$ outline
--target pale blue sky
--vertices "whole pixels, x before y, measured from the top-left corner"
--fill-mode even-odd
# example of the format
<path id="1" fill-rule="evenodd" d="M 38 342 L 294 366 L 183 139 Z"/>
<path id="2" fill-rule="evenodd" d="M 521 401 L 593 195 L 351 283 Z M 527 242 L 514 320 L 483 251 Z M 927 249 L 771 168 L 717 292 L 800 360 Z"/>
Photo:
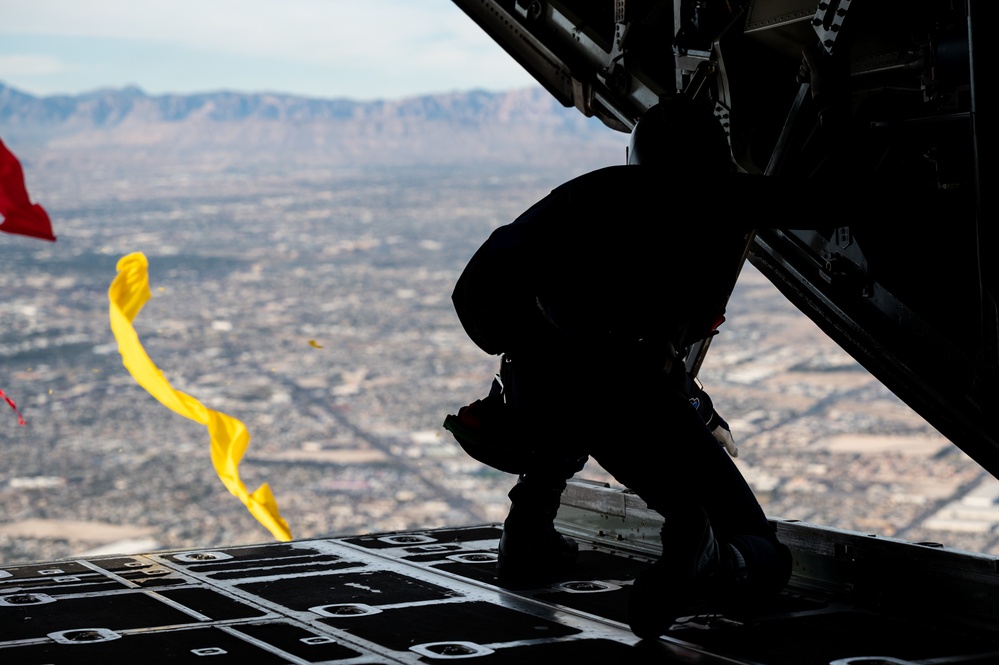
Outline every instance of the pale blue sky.
<path id="1" fill-rule="evenodd" d="M 101 88 L 137 85 L 150 94 L 203 92 L 221 90 L 285 92 L 325 98 L 384 99 L 471 89 L 503 90 L 534 85 L 534 80 L 449 0 L 0 0 L 0 82 L 35 95 L 73 94 Z"/>

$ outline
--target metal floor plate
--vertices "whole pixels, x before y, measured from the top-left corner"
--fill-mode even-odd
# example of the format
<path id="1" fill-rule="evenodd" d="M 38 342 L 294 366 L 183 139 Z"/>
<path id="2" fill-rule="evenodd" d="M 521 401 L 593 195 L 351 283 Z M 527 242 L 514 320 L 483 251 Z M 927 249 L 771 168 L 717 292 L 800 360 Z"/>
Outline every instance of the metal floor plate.
<path id="1" fill-rule="evenodd" d="M 649 558 L 600 542 L 583 542 L 579 562 L 562 579 L 541 588 L 515 589 L 494 576 L 499 527 L 485 526 L 234 547 L 208 551 L 171 551 L 132 556 L 97 557 L 0 569 L 0 662 L 21 664 L 134 662 L 153 663 L 422 663 L 464 659 L 484 663 L 532 663 L 564 658 L 580 662 L 610 662 L 888 665 L 919 662 L 994 663 L 999 641 L 981 631 L 966 633 L 906 621 L 791 591 L 749 615 L 707 615 L 685 620 L 657 643 L 639 642 L 626 627 L 625 610 L 628 587 Z"/>

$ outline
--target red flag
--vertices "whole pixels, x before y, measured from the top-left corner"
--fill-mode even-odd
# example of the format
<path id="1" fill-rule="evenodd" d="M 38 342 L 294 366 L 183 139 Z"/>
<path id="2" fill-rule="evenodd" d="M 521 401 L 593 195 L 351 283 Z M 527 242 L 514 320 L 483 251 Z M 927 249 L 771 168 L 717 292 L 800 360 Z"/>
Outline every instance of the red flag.
<path id="1" fill-rule="evenodd" d="M 0 214 L 4 219 L 0 224 L 0 231 L 53 241 L 57 240 L 53 234 L 50 220 L 46 212 L 40 205 L 31 203 L 26 189 L 22 167 L 15 155 L 0 141 Z"/>

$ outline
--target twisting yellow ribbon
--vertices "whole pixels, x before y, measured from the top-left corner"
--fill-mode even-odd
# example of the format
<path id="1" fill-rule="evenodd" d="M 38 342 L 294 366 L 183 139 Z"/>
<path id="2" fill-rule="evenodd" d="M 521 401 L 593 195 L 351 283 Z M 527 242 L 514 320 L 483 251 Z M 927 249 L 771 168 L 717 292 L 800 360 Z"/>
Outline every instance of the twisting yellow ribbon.
<path id="1" fill-rule="evenodd" d="M 292 540 L 288 523 L 280 515 L 277 504 L 269 487 L 265 482 L 251 495 L 239 477 L 238 465 L 249 444 L 250 436 L 244 424 L 237 419 L 207 408 L 196 399 L 173 388 L 142 347 L 132 323 L 143 306 L 151 297 L 147 272 L 148 262 L 143 253 L 135 252 L 120 259 L 117 265 L 118 272 L 109 289 L 111 329 L 117 341 L 124 365 L 137 383 L 164 405 L 180 415 L 207 426 L 211 441 L 211 458 L 218 476 L 230 492 L 244 503 L 252 515 L 280 541 Z"/>

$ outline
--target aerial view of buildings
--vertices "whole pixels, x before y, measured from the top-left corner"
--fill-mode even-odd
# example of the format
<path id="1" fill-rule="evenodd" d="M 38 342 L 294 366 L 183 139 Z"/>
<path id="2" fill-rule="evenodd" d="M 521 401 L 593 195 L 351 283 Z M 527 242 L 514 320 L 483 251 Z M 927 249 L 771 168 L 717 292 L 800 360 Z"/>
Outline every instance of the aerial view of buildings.
<path id="1" fill-rule="evenodd" d="M 0 564 L 78 555 L 268 541 L 270 536 L 220 483 L 212 467 L 206 429 L 167 410 L 136 384 L 124 367 L 108 323 L 108 292 L 118 258 L 137 250 L 148 257 L 152 297 L 134 323 L 147 352 L 174 387 L 245 423 L 253 439 L 239 471 L 249 489 L 268 482 L 296 538 L 502 521 L 513 478 L 471 461 L 441 427 L 444 416 L 486 393 L 497 362 L 468 341 L 453 312 L 449 294 L 462 267 L 491 229 L 508 222 L 563 180 L 601 163 L 511 167 L 507 164 L 400 166 L 242 163 L 209 153 L 190 163 L 157 164 L 155 152 L 60 162 L 41 150 L 26 150 L 25 166 L 33 194 L 53 218 L 57 243 L 4 236 L 0 289 L 0 387 L 16 401 L 28 424 L 20 427 L 13 414 L 0 411 Z M 731 426 L 740 450 L 737 461 L 770 516 L 999 554 L 999 483 L 908 408 L 793 307 L 748 264 L 699 376 Z M 579 476 L 614 482 L 592 461 Z"/>

